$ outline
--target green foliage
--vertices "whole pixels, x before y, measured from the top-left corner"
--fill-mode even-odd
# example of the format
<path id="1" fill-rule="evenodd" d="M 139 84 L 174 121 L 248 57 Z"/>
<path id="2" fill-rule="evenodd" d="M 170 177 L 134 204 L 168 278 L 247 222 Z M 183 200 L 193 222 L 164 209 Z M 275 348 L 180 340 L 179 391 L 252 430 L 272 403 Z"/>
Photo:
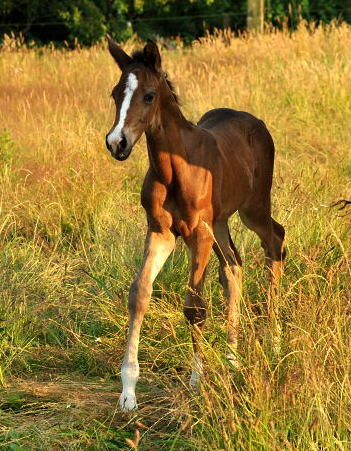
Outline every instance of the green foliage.
<path id="1" fill-rule="evenodd" d="M 33 40 L 38 43 L 46 43 L 52 41 L 59 45 L 65 41 L 72 45 L 78 42 L 84 45 L 91 45 L 102 39 L 107 31 L 118 41 L 124 41 L 136 33 L 143 38 L 160 36 L 168 38 L 180 36 L 188 42 L 215 28 L 229 27 L 242 30 L 246 28 L 246 0 L 153 0 L 45 0 L 0 0 L 0 33 L 21 32 L 27 40 Z M 295 27 L 302 17 L 310 21 L 329 21 L 335 18 L 351 21 L 351 8 L 343 0 L 265 0 L 265 19 L 277 26 L 285 22 L 291 27 Z"/>
<path id="2" fill-rule="evenodd" d="M 320 21 L 327 22 L 335 18 L 346 21 L 351 21 L 351 8 L 349 3 L 342 0 L 268 0 L 265 2 L 266 16 L 266 20 L 273 22 L 276 25 L 285 21 L 287 21 L 290 27 L 295 27 L 302 17 L 308 21 Z"/>
<path id="3" fill-rule="evenodd" d="M 97 6 L 91 0 L 78 0 L 75 4 L 70 2 L 63 4 L 62 9 L 58 10 L 59 17 L 62 19 L 65 25 L 69 30 L 68 40 L 71 41 L 76 39 L 84 45 L 88 45 L 97 41 L 105 34 L 106 30 L 105 20 L 104 16 Z"/>

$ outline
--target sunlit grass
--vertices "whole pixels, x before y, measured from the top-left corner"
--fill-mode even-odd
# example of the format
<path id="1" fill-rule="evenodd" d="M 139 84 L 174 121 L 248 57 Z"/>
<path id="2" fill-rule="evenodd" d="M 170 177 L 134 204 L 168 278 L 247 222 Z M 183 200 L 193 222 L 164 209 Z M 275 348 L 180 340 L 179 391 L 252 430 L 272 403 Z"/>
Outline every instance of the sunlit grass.
<path id="1" fill-rule="evenodd" d="M 244 260 L 244 295 L 242 303 L 240 355 L 244 366 L 235 373 L 225 358 L 225 305 L 217 279 L 217 261 L 211 260 L 205 292 L 209 305 L 209 317 L 204 335 L 205 375 L 201 392 L 193 395 L 186 388 L 190 370 L 191 342 L 181 308 L 187 282 L 187 252 L 181 242 L 158 278 L 143 329 L 140 351 L 142 375 L 138 386 L 140 411 L 134 416 L 124 416 L 116 409 L 119 386 L 119 367 L 124 348 L 127 323 L 126 305 L 129 285 L 141 262 L 146 220 L 138 197 L 148 161 L 143 139 L 124 164 L 113 161 L 104 147 L 104 136 L 112 124 L 114 109 L 109 94 L 120 73 L 104 47 L 67 51 L 15 48 L 15 41 L 7 41 L 0 53 L 0 243 L 1 251 L 0 264 L 0 380 L 3 385 L 0 418 L 1 444 L 37 449 L 128 449 L 137 427 L 141 434 L 139 449 L 227 450 L 326 449 L 349 449 L 351 445 L 350 320 L 350 214 L 328 206 L 337 199 L 351 197 L 351 28 L 346 25 L 307 30 L 303 25 L 295 33 L 277 32 L 254 37 L 231 38 L 226 34 L 209 37 L 191 47 L 162 52 L 163 66 L 177 87 L 186 117 L 196 122 L 207 109 L 223 106 L 248 111 L 263 119 L 273 134 L 277 150 L 273 197 L 273 215 L 286 227 L 288 255 L 279 303 L 283 326 L 282 356 L 278 359 L 272 354 L 267 327 L 262 311 L 267 283 L 262 267 L 263 257 L 257 238 L 243 227 L 236 216 L 231 221 L 232 235 Z M 105 393 L 86 404 L 93 389 Z M 138 43 L 128 42 L 125 49 L 132 50 Z M 72 387 L 68 395 L 61 381 Z M 137 417 L 145 427 L 134 424 Z"/>

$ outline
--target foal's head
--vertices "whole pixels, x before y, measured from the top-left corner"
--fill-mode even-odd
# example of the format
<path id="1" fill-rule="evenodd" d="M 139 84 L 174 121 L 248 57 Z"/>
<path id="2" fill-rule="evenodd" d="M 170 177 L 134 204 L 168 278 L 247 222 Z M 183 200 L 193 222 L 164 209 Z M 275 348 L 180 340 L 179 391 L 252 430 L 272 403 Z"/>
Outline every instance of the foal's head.
<path id="1" fill-rule="evenodd" d="M 131 56 L 126 53 L 110 38 L 108 38 L 109 51 L 117 63 L 122 72 L 119 82 L 114 88 L 112 92 L 116 107 L 116 114 L 114 124 L 106 137 L 106 146 L 113 156 L 118 160 L 122 161 L 128 158 L 134 145 L 146 129 L 153 125 L 159 105 L 161 86 L 165 80 L 164 74 L 161 68 L 161 59 L 159 51 L 156 44 L 152 41 L 148 41 L 143 50 L 136 52 Z"/>

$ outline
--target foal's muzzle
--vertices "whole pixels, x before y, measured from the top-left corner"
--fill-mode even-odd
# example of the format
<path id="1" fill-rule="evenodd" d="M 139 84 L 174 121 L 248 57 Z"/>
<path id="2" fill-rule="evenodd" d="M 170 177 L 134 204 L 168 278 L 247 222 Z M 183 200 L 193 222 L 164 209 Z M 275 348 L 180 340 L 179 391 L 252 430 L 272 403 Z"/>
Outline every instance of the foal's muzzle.
<path id="1" fill-rule="evenodd" d="M 106 146 L 109 151 L 110 151 L 112 156 L 119 161 L 123 161 L 127 159 L 129 156 L 131 152 L 132 148 L 132 146 L 128 141 L 127 137 L 122 133 L 122 136 L 118 143 L 113 146 L 108 142 L 108 136 L 110 135 L 106 135 Z"/>

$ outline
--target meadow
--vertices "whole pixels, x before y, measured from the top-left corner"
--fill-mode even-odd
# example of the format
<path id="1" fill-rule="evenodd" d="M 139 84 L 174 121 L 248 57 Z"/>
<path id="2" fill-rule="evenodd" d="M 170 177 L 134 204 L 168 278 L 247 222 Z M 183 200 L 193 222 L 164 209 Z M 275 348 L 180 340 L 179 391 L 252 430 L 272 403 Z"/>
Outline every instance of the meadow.
<path id="1" fill-rule="evenodd" d="M 209 36 L 189 47 L 162 51 L 163 66 L 176 86 L 186 117 L 195 122 L 208 109 L 223 106 L 249 111 L 265 121 L 276 143 L 276 161 L 273 191 L 273 216 L 286 227 L 287 259 L 279 297 L 279 308 L 282 325 L 282 349 L 278 358 L 272 351 L 264 311 L 267 283 L 263 265 L 263 254 L 257 237 L 245 228 L 234 214 L 230 231 L 244 261 L 239 354 L 242 361 L 241 370 L 234 370 L 226 359 L 225 302 L 218 282 L 216 258 L 211 259 L 205 290 L 209 313 L 204 335 L 205 372 L 200 393 L 189 392 L 187 385 L 190 373 L 191 337 L 181 309 L 187 284 L 188 253 L 181 241 L 156 280 L 150 308 L 144 323 L 140 348 L 141 377 L 138 384 L 139 411 L 124 415 L 118 410 L 119 378 L 127 328 L 127 300 L 129 285 L 141 262 L 146 221 L 139 194 L 148 164 L 144 138 L 139 142 L 127 162 L 119 163 L 111 158 L 103 141 L 114 120 L 114 107 L 110 94 L 120 72 L 103 44 L 87 49 L 27 48 L 14 39 L 6 39 L 0 51 L 0 383 L 0 448 L 7 450 L 163 450 L 351 450 L 351 325 L 350 210 L 330 206 L 336 201 L 351 197 L 351 27 L 343 24 L 309 28 L 302 24 L 294 33 L 273 30 L 257 36 L 232 37 L 228 32 Z M 142 44 L 133 39 L 123 46 L 128 52 Z"/>

